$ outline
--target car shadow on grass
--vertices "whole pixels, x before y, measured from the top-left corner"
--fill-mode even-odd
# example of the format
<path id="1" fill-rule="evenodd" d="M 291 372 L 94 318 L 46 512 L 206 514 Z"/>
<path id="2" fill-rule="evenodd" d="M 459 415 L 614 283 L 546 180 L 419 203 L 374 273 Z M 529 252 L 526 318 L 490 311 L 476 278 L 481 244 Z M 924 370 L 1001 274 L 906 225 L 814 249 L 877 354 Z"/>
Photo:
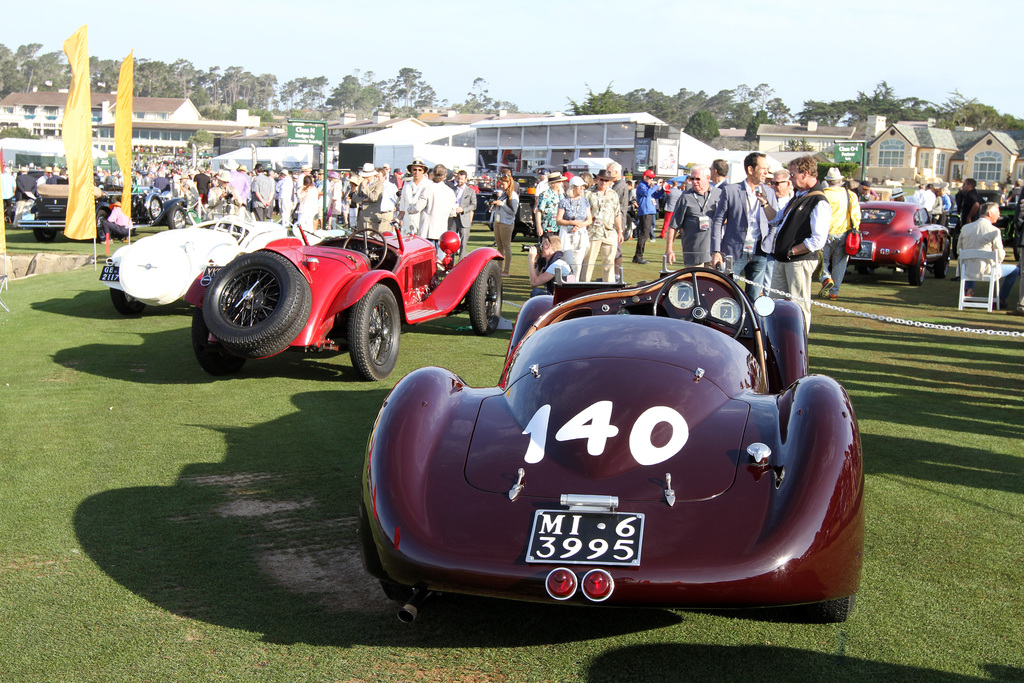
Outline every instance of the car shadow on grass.
<path id="1" fill-rule="evenodd" d="M 976 677 L 905 665 L 880 662 L 833 654 L 766 645 L 653 644 L 632 646 L 607 651 L 590 661 L 585 680 L 591 683 L 618 683 L 622 681 L 664 680 L 803 681 L 915 681 L 959 683 L 992 680 L 1022 680 L 1024 669 L 998 664 L 982 664 L 988 676 Z"/>
<path id="2" fill-rule="evenodd" d="M 669 610 L 612 610 L 524 603 L 453 595 L 433 597 L 422 607 L 420 620 L 410 628 L 396 619 L 398 605 L 386 599 L 378 584 L 362 570 L 356 530 L 365 443 L 386 391 L 384 387 L 366 392 L 318 391 L 294 395 L 295 412 L 253 427 L 208 427 L 222 433 L 227 445 L 223 461 L 186 465 L 171 486 L 132 487 L 101 492 L 81 502 L 74 516 L 74 529 L 83 549 L 104 573 L 128 590 L 170 613 L 224 627 L 261 633 L 267 642 L 345 646 L 363 644 L 420 647 L 505 647 L 596 639 L 670 626 L 687 618 Z"/>
<path id="3" fill-rule="evenodd" d="M 365 382 L 362 376 L 348 361 L 346 350 L 336 352 L 308 353 L 287 351 L 270 358 L 247 361 L 237 373 L 220 376 L 209 375 L 199 365 L 191 345 L 190 317 L 182 316 L 181 324 L 186 327 L 153 332 L 152 327 L 140 322 L 139 329 L 131 331 L 131 341 L 141 338 L 143 343 L 92 343 L 58 350 L 53 356 L 54 363 L 83 372 L 112 379 L 148 384 L 202 384 L 243 379 L 284 378 L 299 380 L 334 382 L 340 381 Z"/>
<path id="4" fill-rule="evenodd" d="M 191 316 L 192 306 L 183 300 L 179 300 L 165 306 L 146 306 L 139 315 L 125 316 L 114 309 L 108 287 L 101 286 L 98 290 L 80 291 L 72 297 L 54 298 L 32 303 L 32 310 L 84 319 L 105 320 L 125 319 L 129 320 L 151 317 L 174 316 Z"/>

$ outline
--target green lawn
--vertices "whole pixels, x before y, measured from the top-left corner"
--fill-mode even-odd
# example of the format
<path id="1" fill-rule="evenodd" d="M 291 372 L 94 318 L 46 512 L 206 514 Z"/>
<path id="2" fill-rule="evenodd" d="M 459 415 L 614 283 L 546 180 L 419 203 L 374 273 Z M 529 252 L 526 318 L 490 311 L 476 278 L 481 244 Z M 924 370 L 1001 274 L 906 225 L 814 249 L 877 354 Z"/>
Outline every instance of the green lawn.
<path id="1" fill-rule="evenodd" d="M 867 541 L 862 588 L 851 620 L 834 626 L 794 623 L 787 613 L 585 609 L 449 596 L 428 602 L 416 624 L 404 625 L 360 566 L 354 536 L 364 444 L 384 395 L 399 378 L 423 364 L 450 367 L 473 385 L 493 385 L 500 372 L 510 333 L 481 339 L 466 330 L 468 315 L 405 329 L 397 370 L 386 383 L 361 382 L 346 355 L 284 355 L 247 364 L 238 375 L 215 380 L 199 369 L 190 349 L 188 306 L 177 304 L 127 319 L 115 313 L 95 271 L 90 268 L 15 281 L 1 296 L 13 311 L 0 318 L 0 681 L 324 680 L 349 681 L 919 680 L 923 681 L 1024 680 L 1024 462 L 1021 339 L 958 334 L 881 323 L 815 308 L 810 344 L 811 370 L 835 376 L 850 392 L 860 422 L 867 475 Z M 1024 319 L 981 311 L 957 313 L 955 282 L 930 279 L 912 289 L 901 274 L 848 278 L 839 303 L 860 310 L 917 320 L 1024 332 Z M 507 318 L 527 296 L 525 255 L 517 251 L 506 289 Z M 635 267 L 627 244 L 626 273 L 628 281 L 654 278 L 658 263 Z M 10 251 L 37 251 L 30 233 L 7 231 Z M 93 246 L 59 240 L 46 249 L 91 252 Z M 490 233 L 476 225 L 472 247 L 490 243 Z"/>

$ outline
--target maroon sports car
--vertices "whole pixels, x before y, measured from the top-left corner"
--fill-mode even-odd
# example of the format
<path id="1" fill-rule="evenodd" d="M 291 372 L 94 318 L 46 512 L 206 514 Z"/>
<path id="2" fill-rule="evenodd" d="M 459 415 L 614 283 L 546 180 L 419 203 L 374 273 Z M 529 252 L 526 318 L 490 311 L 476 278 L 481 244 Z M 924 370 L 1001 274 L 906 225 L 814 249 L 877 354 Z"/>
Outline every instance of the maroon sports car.
<path id="1" fill-rule="evenodd" d="M 949 230 L 944 226 L 933 223 L 927 209 L 911 202 L 862 202 L 860 228 L 863 239 L 858 253 L 850 257 L 849 263 L 854 266 L 859 274 L 867 274 L 875 267 L 884 266 L 903 269 L 907 272 L 910 286 L 918 286 L 923 283 L 927 268 L 932 268 L 934 276 L 939 279 L 945 278 L 948 270 L 951 244 Z"/>
<path id="2" fill-rule="evenodd" d="M 195 306 L 192 328 L 193 347 L 200 366 L 213 376 L 237 372 L 247 360 L 270 357 L 288 349 L 307 352 L 338 351 L 346 342 L 355 368 L 369 381 L 388 377 L 397 361 L 402 323 L 419 323 L 468 310 L 474 332 L 483 336 L 496 331 L 501 316 L 502 286 L 499 251 L 488 248 L 476 249 L 451 266 L 460 241 L 454 232 L 445 232 L 440 242 L 445 254 L 440 263 L 437 248 L 426 239 L 364 229 L 344 238 L 328 239 L 314 245 L 275 245 L 237 257 L 225 266 L 195 282 L 184 297 Z"/>
<path id="3" fill-rule="evenodd" d="M 368 443 L 363 482 L 360 531 L 365 565 L 390 597 L 405 603 L 398 616 L 409 621 L 431 590 L 531 601 L 662 607 L 736 607 L 806 605 L 812 620 L 845 621 L 859 587 L 864 533 L 863 470 L 858 426 L 846 391 L 830 377 L 807 374 L 806 335 L 801 311 L 792 301 L 750 300 L 729 276 L 708 268 L 687 268 L 635 286 L 583 283 L 558 287 L 554 295 L 530 299 L 517 319 L 498 386 L 475 389 L 451 372 L 430 366 L 403 377 L 383 404 Z"/>

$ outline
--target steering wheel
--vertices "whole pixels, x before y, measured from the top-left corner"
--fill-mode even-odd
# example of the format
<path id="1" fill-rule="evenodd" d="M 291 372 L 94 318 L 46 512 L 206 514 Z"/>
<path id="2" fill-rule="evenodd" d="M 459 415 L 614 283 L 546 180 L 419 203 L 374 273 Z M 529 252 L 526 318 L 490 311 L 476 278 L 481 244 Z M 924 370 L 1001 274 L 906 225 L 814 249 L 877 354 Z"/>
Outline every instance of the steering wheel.
<path id="1" fill-rule="evenodd" d="M 654 307 L 654 315 L 658 315 L 658 307 L 664 305 L 673 287 L 682 280 L 690 280 L 693 297 L 693 303 L 688 308 L 689 313 L 683 319 L 706 325 L 711 324 L 727 328 L 734 339 L 738 339 L 747 322 L 749 305 L 745 295 L 736 282 L 723 273 L 699 267 L 692 267 L 679 270 L 676 275 L 664 283 L 655 300 Z M 710 319 L 710 307 L 705 300 L 698 283 L 705 280 L 713 282 L 725 288 L 728 294 L 740 307 L 739 319 L 733 324 L 727 323 L 719 319 Z M 668 305 L 675 309 L 675 305 L 669 301 Z"/>
<path id="2" fill-rule="evenodd" d="M 356 231 L 347 237 L 341 246 L 342 249 L 350 249 L 349 245 L 352 240 L 362 234 L 362 249 L 352 249 L 356 251 L 360 251 L 366 255 L 370 263 L 370 270 L 375 269 L 383 266 L 387 252 L 387 246 L 384 236 L 377 230 L 373 228 L 364 228 Z M 380 241 L 378 243 L 368 240 L 368 236 Z"/>

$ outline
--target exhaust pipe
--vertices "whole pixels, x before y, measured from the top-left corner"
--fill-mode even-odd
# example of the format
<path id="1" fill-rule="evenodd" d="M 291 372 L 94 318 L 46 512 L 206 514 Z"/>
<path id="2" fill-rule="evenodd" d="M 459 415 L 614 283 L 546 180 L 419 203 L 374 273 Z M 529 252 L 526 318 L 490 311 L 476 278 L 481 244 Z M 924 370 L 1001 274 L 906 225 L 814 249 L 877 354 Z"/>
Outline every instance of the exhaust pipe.
<path id="1" fill-rule="evenodd" d="M 419 607 L 433 594 L 430 590 L 423 588 L 415 588 L 411 596 L 405 605 L 399 609 L 397 615 L 400 621 L 404 623 L 412 623 L 418 616 Z"/>

